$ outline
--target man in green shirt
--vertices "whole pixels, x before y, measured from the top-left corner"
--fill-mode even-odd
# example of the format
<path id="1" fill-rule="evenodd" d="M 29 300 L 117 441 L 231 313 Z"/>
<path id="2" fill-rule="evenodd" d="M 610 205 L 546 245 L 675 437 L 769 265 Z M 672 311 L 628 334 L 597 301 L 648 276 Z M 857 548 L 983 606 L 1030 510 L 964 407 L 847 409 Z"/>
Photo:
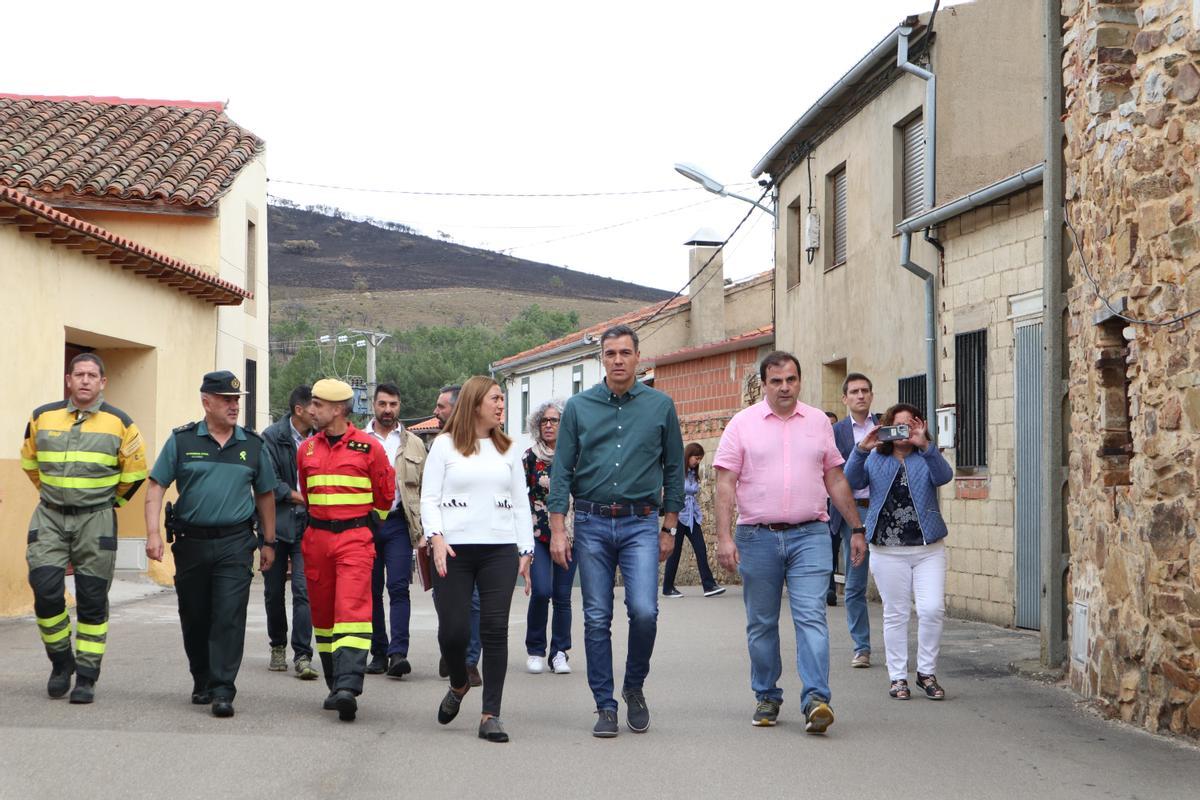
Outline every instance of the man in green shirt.
<path id="1" fill-rule="evenodd" d="M 547 506 L 550 515 L 552 560 L 566 568 L 571 558 L 563 521 L 571 495 L 575 497 L 575 556 L 579 561 L 584 613 L 588 679 L 598 709 L 593 735 L 599 738 L 614 738 L 618 731 L 610 628 L 613 613 L 615 569 L 621 567 L 629 625 L 628 651 L 622 695 L 627 705 L 627 723 L 631 731 L 641 734 L 649 728 L 650 716 L 643 691 L 657 630 L 657 566 L 673 549 L 678 513 L 683 507 L 683 444 L 676 410 L 671 398 L 635 380 L 639 354 L 637 333 L 627 325 L 617 325 L 601 335 L 602 362 L 607 376 L 601 383 L 569 399 L 562 415 Z M 659 507 L 664 511 L 660 528 Z"/>
<path id="2" fill-rule="evenodd" d="M 254 529 L 255 510 L 264 539 L 259 568 L 265 573 L 273 563 L 275 542 L 274 495 L 277 480 L 262 438 L 237 424 L 241 397 L 240 381 L 229 371 L 206 373 L 200 391 L 206 418 L 175 429 L 160 453 L 150 474 L 145 509 L 148 556 L 161 561 L 164 547 L 158 526 L 165 490 L 175 481 L 180 494 L 167 530 L 176 537 L 171 549 L 176 565 L 175 583 L 185 647 L 193 680 L 192 703 L 210 704 L 214 717 L 233 717 L 234 683 L 242 658 L 254 552 L 259 548 Z"/>

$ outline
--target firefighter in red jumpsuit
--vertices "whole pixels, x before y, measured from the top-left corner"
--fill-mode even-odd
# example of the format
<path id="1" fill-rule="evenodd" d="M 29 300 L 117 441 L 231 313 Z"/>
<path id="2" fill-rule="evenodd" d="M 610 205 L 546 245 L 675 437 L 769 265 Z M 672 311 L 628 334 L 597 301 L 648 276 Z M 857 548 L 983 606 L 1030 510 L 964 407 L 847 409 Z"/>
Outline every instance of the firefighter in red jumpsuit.
<path id="1" fill-rule="evenodd" d="M 353 391 L 347 383 L 326 378 L 313 385 L 311 408 L 318 433 L 301 443 L 297 456 L 299 491 L 305 496 L 310 520 L 301 542 L 315 638 L 329 692 L 323 707 L 327 710 L 337 710 L 341 721 L 354 721 L 357 710 L 357 696 L 361 694 L 372 634 L 372 607 L 371 584 L 375 549 L 371 525 L 388 514 L 394 499 L 395 475 L 381 443 L 348 422 L 353 406 Z"/>

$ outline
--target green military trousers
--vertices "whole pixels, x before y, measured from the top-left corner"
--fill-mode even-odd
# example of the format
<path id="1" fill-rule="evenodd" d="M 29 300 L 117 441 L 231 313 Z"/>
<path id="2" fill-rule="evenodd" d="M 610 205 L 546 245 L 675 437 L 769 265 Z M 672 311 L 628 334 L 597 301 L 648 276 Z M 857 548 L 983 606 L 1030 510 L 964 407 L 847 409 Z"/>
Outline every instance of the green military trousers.
<path id="1" fill-rule="evenodd" d="M 33 590 L 36 620 L 48 657 L 55 666 L 73 665 L 78 675 L 97 680 L 105 650 L 108 626 L 108 593 L 115 567 L 117 544 L 116 509 L 108 508 L 80 514 L 61 513 L 39 504 L 31 520 L 28 533 L 27 556 L 30 584 Z M 65 598 L 65 577 L 68 564 L 74 567 L 77 608 L 75 654 L 71 649 L 70 621 Z"/>

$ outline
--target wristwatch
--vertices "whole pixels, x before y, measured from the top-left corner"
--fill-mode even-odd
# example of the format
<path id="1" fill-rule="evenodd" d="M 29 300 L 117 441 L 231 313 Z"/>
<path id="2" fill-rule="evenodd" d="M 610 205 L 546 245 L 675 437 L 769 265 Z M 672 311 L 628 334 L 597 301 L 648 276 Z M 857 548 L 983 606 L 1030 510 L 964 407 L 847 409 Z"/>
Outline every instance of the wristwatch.
<path id="1" fill-rule="evenodd" d="M 865 534 L 867 530 L 865 526 L 858 526 L 860 527 L 855 527 L 851 529 L 851 534 Z"/>
<path id="2" fill-rule="evenodd" d="M 274 540 L 269 541 L 263 540 L 262 542 L 262 546 L 274 548 L 276 545 L 276 541 Z"/>
<path id="3" fill-rule="evenodd" d="M 662 527 L 661 532 L 669 535 L 673 537 L 677 535 L 677 527 Z"/>

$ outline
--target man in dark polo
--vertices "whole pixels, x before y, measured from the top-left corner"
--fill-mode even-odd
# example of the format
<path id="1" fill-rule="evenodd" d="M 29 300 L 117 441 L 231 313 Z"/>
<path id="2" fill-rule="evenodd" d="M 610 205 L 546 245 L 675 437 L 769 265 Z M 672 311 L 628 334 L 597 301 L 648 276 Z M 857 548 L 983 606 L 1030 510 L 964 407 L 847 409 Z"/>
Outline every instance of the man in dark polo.
<path id="1" fill-rule="evenodd" d="M 274 489 L 278 483 L 262 438 L 238 425 L 242 384 L 230 371 L 206 373 L 200 389 L 205 419 L 176 428 L 165 443 L 150 474 L 145 509 L 148 556 L 161 561 L 164 543 L 158 530 L 164 492 L 174 481 L 180 494 L 166 527 L 175 540 L 171 547 L 176 567 L 175 582 L 185 649 L 193 679 L 192 703 L 210 704 L 214 717 L 232 717 L 235 682 L 242 658 L 254 554 L 260 544 L 254 530 L 255 509 L 264 539 L 259 568 L 265 573 L 273 563 L 275 539 Z"/>
<path id="2" fill-rule="evenodd" d="M 631 327 L 618 324 L 601 335 L 601 354 L 606 376 L 601 383 L 569 399 L 562 415 L 547 507 L 550 513 L 552 560 L 566 568 L 571 557 L 563 522 L 571 495 L 575 497 L 575 556 L 579 562 L 583 600 L 588 681 L 595 699 L 597 718 L 592 734 L 599 738 L 614 738 L 618 732 L 610 626 L 613 614 L 615 571 L 620 566 L 629 622 L 628 651 L 622 694 L 626 704 L 629 730 L 639 734 L 649 729 L 650 715 L 643 691 L 656 635 L 658 565 L 673 549 L 678 513 L 683 507 L 683 444 L 677 415 L 671 398 L 637 381 L 638 336 Z M 660 503 L 664 512 L 660 526 Z"/>

